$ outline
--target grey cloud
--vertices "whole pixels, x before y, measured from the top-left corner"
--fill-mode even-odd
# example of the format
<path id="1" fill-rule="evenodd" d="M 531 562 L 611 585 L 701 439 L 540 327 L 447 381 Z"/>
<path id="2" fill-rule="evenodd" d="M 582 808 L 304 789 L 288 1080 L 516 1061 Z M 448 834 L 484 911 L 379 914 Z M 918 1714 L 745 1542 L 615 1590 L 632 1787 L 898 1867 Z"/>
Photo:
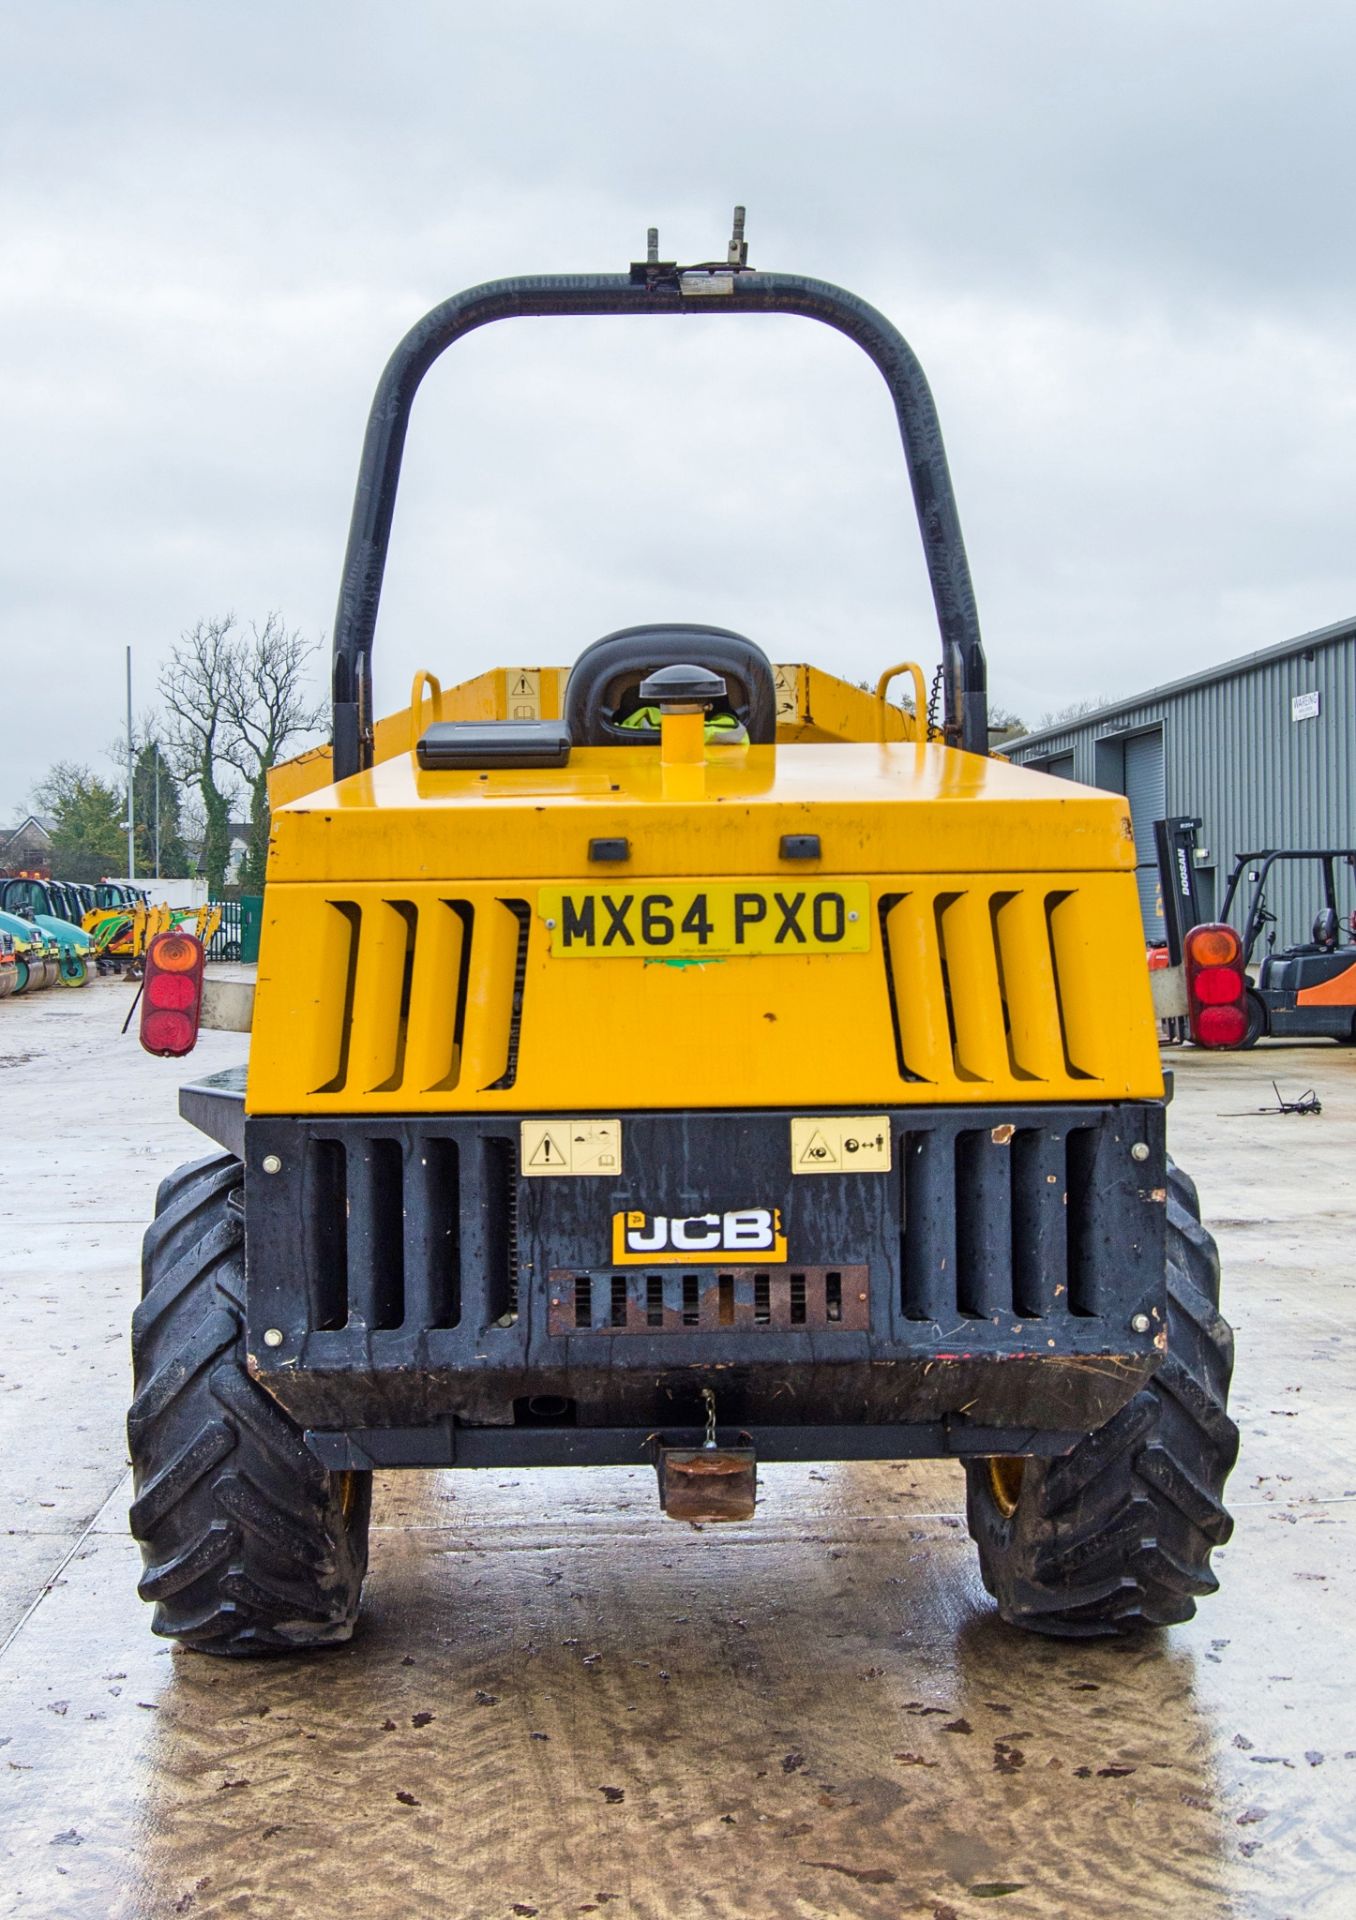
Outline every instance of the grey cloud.
<path id="1" fill-rule="evenodd" d="M 697 4 L 663 12 L 619 3 L 183 8 L 130 1 L 10 11 L 0 90 L 0 392 L 5 424 L 0 614 L 10 723 L 0 755 L 0 809 L 17 805 L 53 757 L 97 757 L 117 724 L 123 644 L 135 645 L 141 698 L 179 629 L 225 608 L 329 629 L 365 407 L 389 346 L 426 305 L 459 286 L 507 272 L 623 267 L 651 222 L 684 258 L 718 249 L 734 197 L 748 201 L 753 260 L 841 280 L 889 311 L 919 347 L 942 409 L 999 697 L 1029 715 L 1088 691 L 1125 691 L 1349 612 L 1353 398 L 1346 99 L 1356 26 L 1346 9 L 1109 0 L 1109 4 Z M 504 326 L 464 344 L 430 378 L 412 437 L 380 634 L 379 687 L 392 700 L 422 662 L 456 676 L 500 658 L 565 658 L 608 626 L 667 613 L 743 624 L 782 656 L 810 652 L 862 678 L 902 650 L 933 657 L 931 618 L 893 425 L 874 372 L 845 342 L 794 321 L 632 327 L 601 323 Z"/>

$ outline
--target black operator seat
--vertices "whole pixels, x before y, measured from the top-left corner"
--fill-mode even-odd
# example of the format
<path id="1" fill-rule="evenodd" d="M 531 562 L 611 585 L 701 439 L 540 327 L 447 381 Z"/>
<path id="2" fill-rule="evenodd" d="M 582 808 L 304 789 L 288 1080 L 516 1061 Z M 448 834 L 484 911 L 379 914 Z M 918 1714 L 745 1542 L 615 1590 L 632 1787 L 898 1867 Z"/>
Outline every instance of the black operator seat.
<path id="1" fill-rule="evenodd" d="M 770 744 L 775 740 L 776 696 L 774 668 L 760 647 L 740 634 L 716 627 L 682 623 L 637 626 L 619 630 L 592 643 L 579 657 L 568 679 L 563 715 L 571 742 L 579 746 L 654 744 L 659 740 L 658 728 L 620 724 L 640 708 L 639 689 L 641 682 L 660 667 L 695 664 L 724 678 L 728 697 L 715 708 L 733 713 L 752 744 Z"/>

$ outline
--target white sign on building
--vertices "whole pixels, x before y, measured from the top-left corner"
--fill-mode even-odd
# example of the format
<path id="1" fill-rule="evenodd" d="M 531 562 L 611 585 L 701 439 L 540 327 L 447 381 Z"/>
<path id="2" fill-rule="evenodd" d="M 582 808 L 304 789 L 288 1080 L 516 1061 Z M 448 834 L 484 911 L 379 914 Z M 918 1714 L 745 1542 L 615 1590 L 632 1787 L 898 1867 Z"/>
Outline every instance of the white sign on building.
<path id="1" fill-rule="evenodd" d="M 1292 696 L 1292 723 L 1319 717 L 1320 711 L 1320 691 L 1314 690 Z"/>

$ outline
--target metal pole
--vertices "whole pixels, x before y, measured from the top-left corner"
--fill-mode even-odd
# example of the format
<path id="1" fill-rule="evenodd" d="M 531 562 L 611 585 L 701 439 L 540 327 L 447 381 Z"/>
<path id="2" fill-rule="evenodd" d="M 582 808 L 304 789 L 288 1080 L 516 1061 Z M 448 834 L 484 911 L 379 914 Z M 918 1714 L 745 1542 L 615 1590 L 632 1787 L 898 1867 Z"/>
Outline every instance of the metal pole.
<path id="1" fill-rule="evenodd" d="M 128 878 L 131 882 L 135 878 L 134 813 L 134 758 L 132 722 L 132 651 L 129 644 L 126 649 L 126 704 L 127 726 L 127 825 Z"/>
<path id="2" fill-rule="evenodd" d="M 154 749 L 155 756 L 154 765 L 154 849 L 155 877 L 159 881 L 161 858 L 160 825 L 160 748 L 157 740 Z"/>

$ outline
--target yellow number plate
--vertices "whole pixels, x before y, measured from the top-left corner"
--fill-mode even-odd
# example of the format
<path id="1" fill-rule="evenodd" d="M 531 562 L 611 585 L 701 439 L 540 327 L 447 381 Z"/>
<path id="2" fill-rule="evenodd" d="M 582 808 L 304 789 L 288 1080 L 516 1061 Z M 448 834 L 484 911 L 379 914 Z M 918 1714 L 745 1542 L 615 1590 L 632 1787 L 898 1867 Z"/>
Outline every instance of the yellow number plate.
<path id="1" fill-rule="evenodd" d="M 557 957 L 618 957 L 695 960 L 745 955 L 805 955 L 813 953 L 863 953 L 870 948 L 870 889 L 864 881 L 832 885 L 787 883 L 781 886 L 729 883 L 551 887 L 539 890 L 538 911 L 550 934 L 550 952 Z"/>

